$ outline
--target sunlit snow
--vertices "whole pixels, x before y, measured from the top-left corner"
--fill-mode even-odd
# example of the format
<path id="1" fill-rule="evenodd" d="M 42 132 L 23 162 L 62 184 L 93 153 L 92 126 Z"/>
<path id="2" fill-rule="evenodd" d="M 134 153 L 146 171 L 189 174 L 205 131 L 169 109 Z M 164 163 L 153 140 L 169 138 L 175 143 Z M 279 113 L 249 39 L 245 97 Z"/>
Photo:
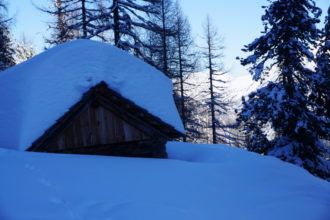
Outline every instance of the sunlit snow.
<path id="1" fill-rule="evenodd" d="M 313 176 L 303 169 L 272 157 L 261 156 L 244 150 L 223 145 L 206 145 L 171 142 L 166 146 L 170 159 L 154 159 L 75 155 L 68 155 L 28 152 L 0 149 L 0 219 L 13 220 L 59 220 L 201 220 L 238 219 L 251 220 L 290 220 L 295 219 L 304 220 L 328 220 L 330 215 L 330 183 Z"/>
<path id="2" fill-rule="evenodd" d="M 113 46 L 107 44 L 89 40 L 77 40 L 57 46 L 42 53 L 21 64 L 2 72 L 0 76 L 0 147 L 15 149 L 26 149 L 77 102 L 81 99 L 83 94 L 90 88 L 104 80 L 110 88 L 118 92 L 123 96 L 174 127 L 179 131 L 184 132 L 183 126 L 172 97 L 172 84 L 170 80 L 157 70 L 139 59 Z"/>

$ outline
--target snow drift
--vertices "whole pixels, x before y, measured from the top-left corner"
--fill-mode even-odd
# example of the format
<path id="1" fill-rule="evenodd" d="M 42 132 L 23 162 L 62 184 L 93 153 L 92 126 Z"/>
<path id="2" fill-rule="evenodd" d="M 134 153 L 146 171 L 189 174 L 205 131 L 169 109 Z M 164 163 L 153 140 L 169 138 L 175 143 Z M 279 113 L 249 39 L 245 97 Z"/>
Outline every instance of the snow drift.
<path id="1" fill-rule="evenodd" d="M 0 73 L 0 147 L 25 150 L 66 112 L 73 105 L 80 100 L 83 94 L 89 89 L 102 81 L 106 82 L 108 86 L 150 113 L 176 128 L 179 132 L 184 132 L 183 126 L 175 106 L 172 95 L 172 82 L 160 72 L 142 61 L 115 47 L 99 42 L 88 40 L 77 40 L 57 46 L 42 53 L 25 62 Z"/>
<path id="2" fill-rule="evenodd" d="M 294 219 L 305 220 L 327 220 L 330 216 L 330 184 L 311 175 L 306 171 L 298 167 L 281 161 L 275 158 L 262 156 L 239 149 L 222 145 L 207 145 L 170 142 L 167 148 L 170 159 L 153 159 L 76 155 L 68 155 L 28 152 L 0 149 L 0 219 L 13 220 L 59 220 L 165 220 L 217 220 L 221 219 L 268 220 L 290 220 Z"/>

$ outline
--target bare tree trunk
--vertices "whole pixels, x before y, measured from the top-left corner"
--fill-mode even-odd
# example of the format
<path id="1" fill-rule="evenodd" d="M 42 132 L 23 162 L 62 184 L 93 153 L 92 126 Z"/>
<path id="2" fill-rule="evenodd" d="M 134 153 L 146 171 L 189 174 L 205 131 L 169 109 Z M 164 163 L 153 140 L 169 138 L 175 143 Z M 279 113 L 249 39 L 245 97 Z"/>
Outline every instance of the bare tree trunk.
<path id="1" fill-rule="evenodd" d="M 82 24 L 83 34 L 83 38 L 86 39 L 87 37 L 87 26 L 86 17 L 86 13 L 85 0 L 83 0 L 81 1 L 82 5 Z"/>
<path id="2" fill-rule="evenodd" d="M 179 68 L 180 86 L 180 94 L 181 98 L 180 102 L 181 106 L 181 114 L 182 120 L 184 127 L 185 130 L 187 125 L 186 112 L 184 96 L 184 92 L 183 77 L 183 68 L 182 59 L 181 36 L 182 35 L 178 34 L 178 41 L 179 59 Z M 184 142 L 186 142 L 186 136 L 184 136 L 183 139 Z M 182 32 L 181 31 L 179 28 L 178 33 Z"/>
<path id="3" fill-rule="evenodd" d="M 120 38 L 120 34 L 119 17 L 119 9 L 117 0 L 114 0 L 113 5 L 114 24 L 114 30 L 113 28 L 114 36 L 114 40 L 115 46 L 120 47 L 119 42 Z"/>
<path id="4" fill-rule="evenodd" d="M 166 76 L 170 76 L 168 74 L 168 69 L 167 52 L 167 42 L 166 33 L 167 35 L 166 26 L 166 21 L 165 8 L 165 4 L 164 0 L 162 0 L 162 34 L 163 58 L 164 67 L 163 65 L 163 71 Z"/>
<path id="5" fill-rule="evenodd" d="M 214 103 L 215 105 L 213 86 L 213 70 L 212 65 L 213 67 L 212 60 L 212 51 L 211 49 L 212 45 L 211 38 L 212 38 L 210 30 L 210 24 L 208 19 L 207 21 L 206 27 L 207 29 L 207 41 L 208 57 L 209 73 L 210 89 L 209 87 L 210 93 L 210 99 L 211 117 L 212 135 L 212 140 L 213 144 L 216 144 L 217 142 L 216 128 L 215 119 L 215 108 Z"/>

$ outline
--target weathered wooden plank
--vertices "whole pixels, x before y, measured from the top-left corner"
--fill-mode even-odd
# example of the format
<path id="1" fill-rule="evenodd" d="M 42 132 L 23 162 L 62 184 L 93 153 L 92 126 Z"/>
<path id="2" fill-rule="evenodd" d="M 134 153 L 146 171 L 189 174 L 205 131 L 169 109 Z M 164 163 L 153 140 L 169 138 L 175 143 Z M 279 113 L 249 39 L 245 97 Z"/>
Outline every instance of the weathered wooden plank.
<path id="1" fill-rule="evenodd" d="M 121 142 L 142 141 L 140 140 L 163 138 L 167 139 L 173 135 L 173 137 L 181 135 L 174 128 L 162 122 L 159 118 L 155 117 L 110 89 L 106 85 L 101 83 L 87 92 L 84 96 L 82 100 L 72 107 L 69 112 L 59 119 L 57 123 L 47 130 L 44 135 L 34 142 L 28 150 L 33 151 L 40 151 L 76 149 L 85 148 L 90 149 L 94 146 L 111 144 Z"/>
<path id="2" fill-rule="evenodd" d="M 68 126 L 56 137 L 49 143 L 47 148 L 61 150 L 69 148 L 75 148 L 114 143 L 123 142 L 128 141 L 126 142 L 149 139 L 151 138 L 148 135 L 126 122 L 115 114 L 107 109 L 100 105 L 97 107 L 91 105 L 83 110 L 73 123 Z"/>
<path id="3" fill-rule="evenodd" d="M 100 143 L 98 144 L 105 144 L 107 143 L 106 140 L 107 135 L 106 124 L 104 113 L 104 111 L 102 107 L 95 109 L 96 113 L 96 119 L 98 123 L 98 136 Z"/>

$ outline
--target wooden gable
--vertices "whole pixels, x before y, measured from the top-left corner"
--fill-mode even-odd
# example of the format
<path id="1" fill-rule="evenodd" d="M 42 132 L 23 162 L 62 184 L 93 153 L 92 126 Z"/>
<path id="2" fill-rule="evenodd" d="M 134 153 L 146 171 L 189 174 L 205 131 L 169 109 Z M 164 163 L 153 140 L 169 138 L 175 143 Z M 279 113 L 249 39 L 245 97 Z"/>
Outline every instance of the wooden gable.
<path id="1" fill-rule="evenodd" d="M 88 91 L 83 97 L 82 100 L 72 107 L 63 117 L 59 119 L 55 125 L 48 129 L 44 135 L 34 142 L 32 146 L 27 150 L 32 151 L 56 152 L 69 153 L 92 154 L 131 156 L 164 157 L 166 156 L 165 146 L 166 140 L 179 137 L 183 135 L 172 127 L 120 95 L 114 91 L 108 88 L 106 84 L 102 82 Z"/>
<path id="2" fill-rule="evenodd" d="M 70 124 L 48 143 L 48 149 L 57 150 L 61 150 L 69 148 L 74 148 L 117 143 L 133 141 L 146 140 L 151 138 L 149 135 L 125 121 L 117 115 L 101 105 L 95 106 L 90 104 L 83 109 L 71 124 Z"/>

